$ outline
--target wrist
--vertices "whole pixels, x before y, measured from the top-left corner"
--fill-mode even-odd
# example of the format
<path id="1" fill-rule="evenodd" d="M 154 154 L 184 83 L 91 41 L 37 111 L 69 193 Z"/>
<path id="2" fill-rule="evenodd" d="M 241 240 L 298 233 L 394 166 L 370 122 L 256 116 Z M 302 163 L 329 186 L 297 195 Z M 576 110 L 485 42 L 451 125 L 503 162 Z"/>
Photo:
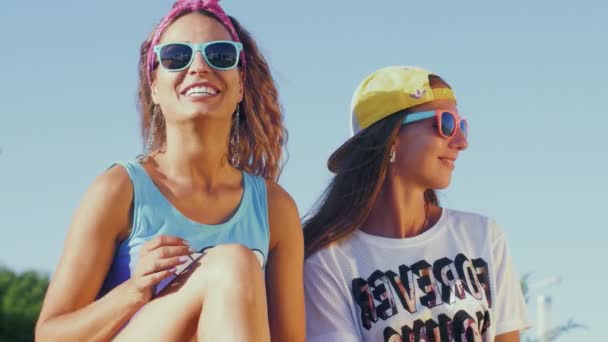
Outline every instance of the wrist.
<path id="1" fill-rule="evenodd" d="M 122 284 L 125 289 L 124 293 L 125 297 L 124 302 L 137 309 L 145 304 L 150 300 L 151 297 L 137 287 L 132 278 L 130 278 Z"/>

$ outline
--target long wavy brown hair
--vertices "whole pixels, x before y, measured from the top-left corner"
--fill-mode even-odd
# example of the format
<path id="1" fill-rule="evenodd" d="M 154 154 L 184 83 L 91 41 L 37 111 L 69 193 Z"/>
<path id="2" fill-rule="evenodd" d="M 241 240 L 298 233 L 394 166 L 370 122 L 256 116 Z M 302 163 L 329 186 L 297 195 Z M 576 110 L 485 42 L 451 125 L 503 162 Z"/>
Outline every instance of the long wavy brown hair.
<path id="1" fill-rule="evenodd" d="M 282 109 L 279 102 L 277 89 L 269 68 L 268 64 L 251 35 L 235 18 L 228 16 L 232 23 L 242 44 L 246 61 L 246 66 L 244 74 L 244 90 L 243 99 L 240 105 L 240 116 L 239 127 L 240 141 L 237 150 L 241 161 L 238 167 L 252 174 L 276 181 L 279 177 L 283 165 L 282 155 L 287 139 L 287 132 L 283 123 Z M 147 80 L 147 56 L 154 30 L 141 45 L 139 64 L 138 108 L 141 120 L 141 135 L 145 146 L 151 131 L 151 123 L 154 107 L 151 95 L 151 90 Z M 165 119 L 155 119 L 153 131 L 154 135 L 154 141 L 152 149 L 158 149 L 166 143 Z M 203 10 L 197 12 L 218 20 L 213 14 Z M 187 10 L 174 18 L 173 22 L 179 18 L 193 11 Z"/>
<path id="2" fill-rule="evenodd" d="M 305 243 L 305 254 L 307 258 L 315 252 L 349 235 L 364 223 L 374 206 L 387 176 L 392 142 L 396 139 L 405 116 L 415 109 L 411 108 L 394 114 L 376 123 L 358 134 L 348 143 L 335 152 L 329 159 L 328 167 L 335 175 L 317 203 L 305 217 L 303 226 Z M 425 191 L 424 198 L 426 203 L 439 206 L 439 202 L 436 192 L 431 189 Z M 444 81 L 432 74 L 429 78 L 432 87 L 450 87 Z"/>

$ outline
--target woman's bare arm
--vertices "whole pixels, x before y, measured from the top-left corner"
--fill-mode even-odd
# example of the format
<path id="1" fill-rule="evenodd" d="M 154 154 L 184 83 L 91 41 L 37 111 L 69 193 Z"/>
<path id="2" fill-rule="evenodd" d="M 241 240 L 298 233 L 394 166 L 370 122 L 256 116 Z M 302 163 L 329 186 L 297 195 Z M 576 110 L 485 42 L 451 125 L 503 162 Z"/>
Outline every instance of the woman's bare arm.
<path id="1" fill-rule="evenodd" d="M 144 302 L 144 298 L 127 282 L 118 287 L 99 300 L 95 300 L 110 266 L 117 243 L 121 236 L 125 236 L 129 228 L 129 212 L 133 195 L 132 185 L 126 171 L 121 167 L 112 167 L 94 180 L 77 209 L 70 227 L 61 258 L 48 288 L 36 328 L 36 341 L 100 341 L 109 340 L 113 335 L 138 309 Z"/>
<path id="2" fill-rule="evenodd" d="M 279 186 L 274 183 L 267 182 L 271 239 L 271 248 L 267 265 L 267 296 L 271 338 L 275 341 L 284 341 L 305 342 L 305 317 L 303 279 L 303 262 L 304 250 L 303 237 L 300 220 L 294 200 Z"/>

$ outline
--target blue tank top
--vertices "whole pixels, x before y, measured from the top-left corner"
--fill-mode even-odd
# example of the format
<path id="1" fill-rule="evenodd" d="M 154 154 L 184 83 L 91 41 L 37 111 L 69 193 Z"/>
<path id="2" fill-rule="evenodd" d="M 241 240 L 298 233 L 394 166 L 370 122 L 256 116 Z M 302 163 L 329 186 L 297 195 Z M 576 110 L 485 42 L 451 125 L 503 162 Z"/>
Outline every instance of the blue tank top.
<path id="1" fill-rule="evenodd" d="M 218 245 L 236 243 L 246 246 L 251 249 L 258 258 L 263 269 L 266 264 L 269 246 L 269 229 L 266 184 L 264 178 L 243 172 L 243 183 L 244 189 L 241 201 L 235 213 L 224 223 L 213 225 L 205 225 L 189 219 L 179 212 L 166 198 L 156 186 L 141 164 L 136 161 L 123 161 L 115 163 L 125 168 L 132 182 L 133 188 L 133 204 L 132 227 L 129 237 L 121 242 L 116 251 L 110 268 L 98 297 L 102 296 L 118 285 L 129 279 L 137 263 L 140 249 L 143 244 L 158 235 L 167 235 L 176 236 L 188 241 L 193 249 L 200 252 Z"/>

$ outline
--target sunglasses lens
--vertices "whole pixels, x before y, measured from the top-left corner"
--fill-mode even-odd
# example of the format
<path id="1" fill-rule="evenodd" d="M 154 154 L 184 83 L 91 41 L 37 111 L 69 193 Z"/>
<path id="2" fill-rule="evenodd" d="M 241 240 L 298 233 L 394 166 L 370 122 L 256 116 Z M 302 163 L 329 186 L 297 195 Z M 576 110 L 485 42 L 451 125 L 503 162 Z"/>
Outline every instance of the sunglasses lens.
<path id="1" fill-rule="evenodd" d="M 236 46 L 228 42 L 216 42 L 206 46 L 205 50 L 205 54 L 207 61 L 211 67 L 218 69 L 227 69 L 232 68 L 236 66 L 238 61 L 238 52 Z"/>
<path id="2" fill-rule="evenodd" d="M 454 136 L 453 135 L 455 131 L 456 125 L 456 124 L 454 115 L 448 112 L 443 112 L 441 115 L 441 124 L 442 134 L 448 137 Z"/>
<path id="3" fill-rule="evenodd" d="M 461 120 L 460 123 L 460 130 L 463 132 L 464 136 L 468 138 L 468 124 L 466 120 Z"/>
<path id="4" fill-rule="evenodd" d="M 160 59 L 163 67 L 169 70 L 178 70 L 186 67 L 190 62 L 192 58 L 193 53 L 191 47 L 187 45 L 181 44 L 170 44 L 163 47 L 160 51 Z"/>

